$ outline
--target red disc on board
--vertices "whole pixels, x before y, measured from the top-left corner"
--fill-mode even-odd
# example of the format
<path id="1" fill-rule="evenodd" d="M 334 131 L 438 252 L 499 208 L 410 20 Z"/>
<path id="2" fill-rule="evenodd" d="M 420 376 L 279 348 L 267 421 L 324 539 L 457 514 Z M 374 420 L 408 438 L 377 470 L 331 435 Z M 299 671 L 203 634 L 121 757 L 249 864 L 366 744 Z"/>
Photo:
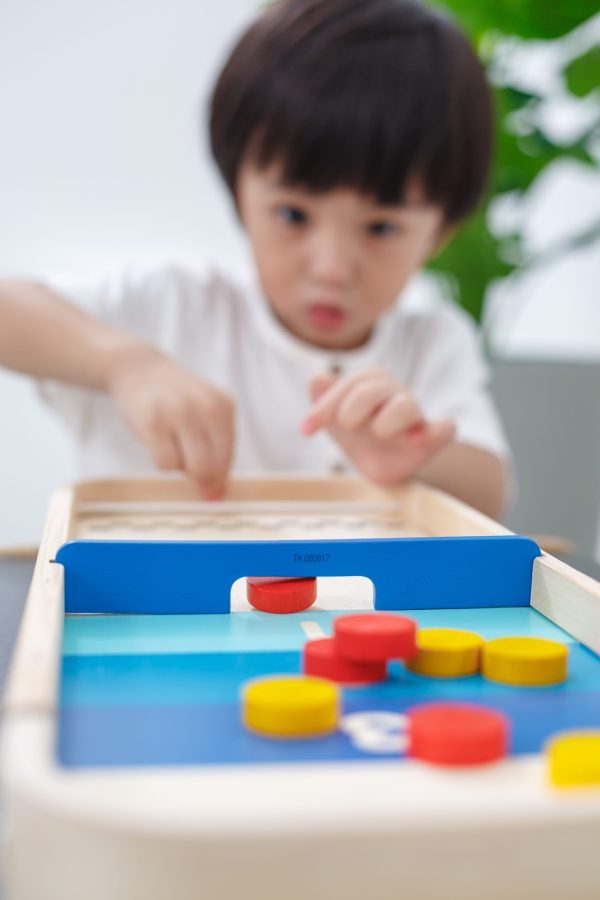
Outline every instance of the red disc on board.
<path id="1" fill-rule="evenodd" d="M 299 612 L 308 608 L 315 602 L 317 594 L 317 578 L 289 579 L 278 581 L 259 582 L 249 578 L 247 582 L 247 598 L 250 604 L 259 611 L 278 614 L 286 614 Z"/>
<path id="2" fill-rule="evenodd" d="M 409 743 L 407 752 L 409 756 L 427 762 L 443 765 L 467 766 L 488 763 L 501 759 L 508 751 L 510 725 L 506 716 L 492 708 L 478 705 L 450 702 L 440 702 L 421 705 L 407 710 Z"/>
<path id="3" fill-rule="evenodd" d="M 335 638 L 325 638 L 306 642 L 304 647 L 303 660 L 303 670 L 306 675 L 321 677 L 343 684 L 362 684 L 378 682 L 386 679 L 387 672 L 385 663 L 359 663 L 351 661 L 339 655 Z"/>
<path id="4" fill-rule="evenodd" d="M 371 613 L 362 615 L 346 615 L 337 618 L 334 623 L 334 634 L 339 654 L 345 658 L 358 662 L 385 662 L 392 659 L 406 659 L 417 654 L 416 637 L 416 621 L 404 616 L 384 613 Z"/>

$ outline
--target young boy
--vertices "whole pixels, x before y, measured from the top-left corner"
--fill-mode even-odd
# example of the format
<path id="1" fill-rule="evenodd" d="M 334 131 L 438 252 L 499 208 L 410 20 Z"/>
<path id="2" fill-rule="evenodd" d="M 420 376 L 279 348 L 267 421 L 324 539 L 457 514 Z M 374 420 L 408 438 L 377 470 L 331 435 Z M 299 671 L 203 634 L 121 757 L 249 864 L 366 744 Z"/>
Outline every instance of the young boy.
<path id="1" fill-rule="evenodd" d="M 481 67 L 464 37 L 436 11 L 408 0 L 284 0 L 269 6 L 237 43 L 218 79 L 211 103 L 210 132 L 213 152 L 253 251 L 258 277 L 250 284 L 240 283 L 229 272 L 205 276 L 176 267 L 71 292 L 56 285 L 20 281 L 0 283 L 0 364 L 37 377 L 43 397 L 66 419 L 80 444 L 81 475 L 140 474 L 151 466 L 185 472 L 198 482 L 206 499 L 221 497 L 231 468 L 248 471 L 358 472 L 378 483 L 391 486 L 413 476 L 444 489 L 492 515 L 499 515 L 505 490 L 507 448 L 486 388 L 486 374 L 473 329 L 462 312 L 447 303 L 434 312 L 410 313 L 402 307 L 401 293 L 407 282 L 476 205 L 484 189 L 489 166 L 492 128 L 490 96 Z"/>

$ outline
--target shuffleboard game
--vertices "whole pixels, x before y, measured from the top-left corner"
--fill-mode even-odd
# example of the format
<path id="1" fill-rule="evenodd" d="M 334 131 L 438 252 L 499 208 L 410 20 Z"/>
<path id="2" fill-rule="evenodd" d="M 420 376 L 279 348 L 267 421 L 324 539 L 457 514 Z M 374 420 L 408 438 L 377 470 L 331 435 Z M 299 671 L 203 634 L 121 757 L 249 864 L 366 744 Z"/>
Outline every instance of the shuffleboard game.
<path id="1" fill-rule="evenodd" d="M 51 506 L 7 690 L 2 764 L 9 825 L 4 853 L 10 898 L 207 898 L 347 898 L 385 900 L 399 897 L 595 897 L 600 890 L 600 585 L 542 552 L 532 539 L 513 534 L 453 499 L 416 483 L 393 491 L 342 479 L 239 479 L 222 503 L 202 503 L 184 480 L 89 482 L 57 492 Z M 292 697 L 279 689 L 282 679 L 289 689 L 313 681 L 333 685 L 326 727 L 288 729 Z M 410 650 L 387 651 L 385 662 L 359 659 L 373 643 L 372 636 L 383 621 L 410 629 Z M 267 591 L 317 580 L 305 608 L 286 613 L 269 611 Z M 264 710 L 248 710 L 249 696 L 273 698 L 273 682 L 286 734 L 264 727 Z M 500 729 L 491 736 L 457 729 L 464 711 Z M 360 657 L 339 661 L 349 628 Z M 505 654 L 523 646 L 531 653 L 519 667 Z M 257 584 L 268 606 L 257 609 L 247 579 Z"/>

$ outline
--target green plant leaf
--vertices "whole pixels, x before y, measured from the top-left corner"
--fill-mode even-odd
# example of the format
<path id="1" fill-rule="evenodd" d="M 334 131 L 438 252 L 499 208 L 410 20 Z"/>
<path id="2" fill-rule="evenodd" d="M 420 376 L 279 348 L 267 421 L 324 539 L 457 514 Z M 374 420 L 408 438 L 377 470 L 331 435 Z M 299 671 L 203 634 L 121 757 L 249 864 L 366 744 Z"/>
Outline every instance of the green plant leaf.
<path id="1" fill-rule="evenodd" d="M 489 186 L 489 205 L 497 195 L 507 192 L 525 193 L 549 166 L 559 159 L 574 159 L 598 169 L 598 161 L 590 153 L 591 142 L 597 122 L 570 144 L 556 145 L 537 125 L 538 108 L 544 99 L 541 95 L 509 85 L 494 87 L 497 128 L 495 158 Z M 446 291 L 479 321 L 486 294 L 491 283 L 535 262 L 524 258 L 521 235 L 517 233 L 497 238 L 488 229 L 487 208 L 483 208 L 460 229 L 452 242 L 428 265 L 428 269 L 443 278 Z M 448 0 L 432 4 L 443 6 L 453 14 L 475 42 L 485 50 L 486 61 L 493 61 L 494 47 L 508 36 L 516 36 L 524 40 L 553 40 L 569 32 L 598 12 L 597 0 L 559 0 L 549 3 L 544 0 L 499 0 L 488 6 L 477 0 Z M 571 63 L 564 74 L 574 95 L 585 96 L 598 84 L 597 74 L 600 70 L 600 48 L 595 48 Z M 571 252 L 568 238 L 564 252 Z"/>
<path id="2" fill-rule="evenodd" d="M 431 3 L 450 10 L 471 36 L 476 39 L 489 31 L 498 31 L 506 35 L 515 35 L 526 39 L 547 40 L 555 39 L 569 32 L 598 12 L 598 0 L 496 0 L 492 3 L 483 3 L 479 0 L 446 0 L 442 3 Z"/>
<path id="3" fill-rule="evenodd" d="M 446 279 L 447 288 L 458 302 L 479 322 L 487 288 L 492 280 L 505 277 L 516 268 L 515 264 L 503 261 L 500 250 L 503 243 L 509 240 L 520 247 L 520 239 L 517 234 L 501 240 L 492 235 L 487 228 L 486 219 L 487 210 L 482 209 L 463 226 L 453 239 L 427 266 L 428 270 L 444 275 Z"/>
<path id="4" fill-rule="evenodd" d="M 586 96 L 594 90 L 600 88 L 600 45 L 592 48 L 586 53 L 571 62 L 566 68 L 564 73 L 566 81 L 570 91 L 575 95 L 581 97 Z"/>

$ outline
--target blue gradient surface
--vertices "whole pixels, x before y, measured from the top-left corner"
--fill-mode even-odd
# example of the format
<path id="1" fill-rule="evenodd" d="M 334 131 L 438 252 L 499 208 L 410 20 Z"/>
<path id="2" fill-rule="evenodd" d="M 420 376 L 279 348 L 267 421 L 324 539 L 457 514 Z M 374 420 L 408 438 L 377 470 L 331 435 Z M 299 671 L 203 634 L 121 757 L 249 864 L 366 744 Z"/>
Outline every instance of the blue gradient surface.
<path id="1" fill-rule="evenodd" d="M 271 674 L 300 672 L 301 649 L 306 639 L 302 622 L 317 622 L 326 634 L 330 633 L 333 619 L 344 611 L 327 612 L 312 609 L 292 616 L 272 616 L 257 612 L 190 616 L 95 616 L 67 617 L 65 623 L 59 711 L 58 756 L 63 765 L 76 767 L 258 763 L 375 758 L 353 746 L 343 732 L 326 738 L 302 741 L 273 741 L 250 734 L 240 724 L 239 698 L 241 685 L 249 679 Z M 508 635 L 535 635 L 565 642 L 569 647 L 569 678 L 564 685 L 542 688 L 513 688 L 489 683 L 478 675 L 460 679 L 430 679 L 407 672 L 399 662 L 391 665 L 386 683 L 343 690 L 344 712 L 383 710 L 401 713 L 417 703 L 443 699 L 482 703 L 506 712 L 512 725 L 512 753 L 538 752 L 549 734 L 571 727 L 600 727 L 600 660 L 531 608 L 406 611 L 423 627 L 451 627 L 471 629 L 486 638 Z"/>

